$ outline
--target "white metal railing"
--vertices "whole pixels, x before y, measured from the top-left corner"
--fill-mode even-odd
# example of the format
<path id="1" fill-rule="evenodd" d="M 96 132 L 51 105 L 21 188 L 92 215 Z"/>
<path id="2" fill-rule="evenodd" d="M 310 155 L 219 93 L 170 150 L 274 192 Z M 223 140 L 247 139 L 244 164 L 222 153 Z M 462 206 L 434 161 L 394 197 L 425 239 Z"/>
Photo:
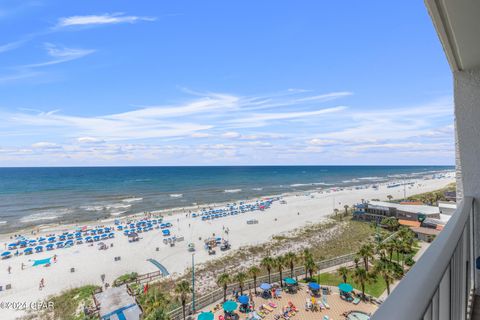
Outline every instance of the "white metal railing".
<path id="1" fill-rule="evenodd" d="M 373 316 L 371 320 L 413 320 L 417 319 L 428 320 L 465 320 L 470 318 L 469 311 L 469 305 L 474 289 L 475 266 L 474 261 L 474 211 L 473 198 L 465 197 L 443 230 L 426 251 Z"/>

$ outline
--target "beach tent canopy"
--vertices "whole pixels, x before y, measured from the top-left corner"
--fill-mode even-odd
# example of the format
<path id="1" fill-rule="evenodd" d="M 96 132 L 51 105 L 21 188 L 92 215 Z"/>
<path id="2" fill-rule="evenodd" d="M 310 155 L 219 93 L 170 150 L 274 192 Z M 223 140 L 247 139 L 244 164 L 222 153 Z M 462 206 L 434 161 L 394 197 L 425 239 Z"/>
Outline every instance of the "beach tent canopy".
<path id="1" fill-rule="evenodd" d="M 43 249 L 43 246 L 39 245 L 41 246 L 37 246 L 36 245 L 35 250 L 37 250 Z"/>
<path id="2" fill-rule="evenodd" d="M 262 283 L 260 286 L 261 289 L 264 290 L 270 290 L 272 286 L 268 283 Z"/>
<path id="3" fill-rule="evenodd" d="M 238 305 L 235 301 L 229 300 L 223 304 L 223 308 L 225 312 L 232 312 L 237 309 Z"/>
<path id="4" fill-rule="evenodd" d="M 200 314 L 199 315 L 197 319 L 200 320 L 214 320 L 214 314 L 211 312 L 203 312 Z"/>
<path id="5" fill-rule="evenodd" d="M 241 295 L 238 299 L 238 301 L 242 304 L 248 304 L 249 300 L 249 297 L 246 295 Z"/>
<path id="6" fill-rule="evenodd" d="M 297 284 L 297 281 L 295 279 L 291 278 L 285 278 L 284 281 L 287 285 L 293 285 Z"/>
<path id="7" fill-rule="evenodd" d="M 11 253 L 10 251 L 6 251 L 2 253 L 1 256 L 4 257 L 12 254 Z"/>
<path id="8" fill-rule="evenodd" d="M 29 252 L 33 250 L 32 248 L 27 248 L 23 251 L 25 252 Z"/>
<path id="9" fill-rule="evenodd" d="M 310 282 L 309 284 L 309 288 L 312 290 L 316 291 L 320 289 L 320 285 L 319 284 L 314 282 Z"/>
<path id="10" fill-rule="evenodd" d="M 34 261 L 33 267 L 34 266 L 43 265 L 47 264 L 51 264 L 50 263 L 51 258 L 45 258 L 47 259 L 35 260 Z"/>
<path id="11" fill-rule="evenodd" d="M 351 285 L 347 283 L 341 283 L 338 287 L 340 291 L 347 293 L 349 293 L 353 291 L 353 289 L 352 285 Z"/>

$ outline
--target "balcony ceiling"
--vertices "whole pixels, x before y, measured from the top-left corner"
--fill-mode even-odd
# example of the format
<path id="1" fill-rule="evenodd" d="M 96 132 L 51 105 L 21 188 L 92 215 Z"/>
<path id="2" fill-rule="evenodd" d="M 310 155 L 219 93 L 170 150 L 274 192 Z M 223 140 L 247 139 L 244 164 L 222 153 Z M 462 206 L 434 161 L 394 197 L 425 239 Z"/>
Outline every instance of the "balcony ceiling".
<path id="1" fill-rule="evenodd" d="M 447 56 L 448 60 L 453 71 L 464 70 L 475 68 L 480 68 L 480 0 L 425 0 L 428 9 Z"/>

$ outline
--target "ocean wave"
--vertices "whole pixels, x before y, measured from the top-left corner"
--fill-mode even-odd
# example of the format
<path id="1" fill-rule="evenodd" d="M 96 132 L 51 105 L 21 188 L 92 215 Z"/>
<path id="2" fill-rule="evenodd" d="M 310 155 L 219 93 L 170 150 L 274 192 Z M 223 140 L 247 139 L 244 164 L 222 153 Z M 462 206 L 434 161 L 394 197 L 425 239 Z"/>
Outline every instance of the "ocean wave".
<path id="1" fill-rule="evenodd" d="M 344 183 L 357 183 L 361 181 L 357 179 L 350 179 L 352 180 L 347 180 L 341 181 Z"/>
<path id="2" fill-rule="evenodd" d="M 8 224 L 7 223 L 7 221 L 0 221 L 0 225 Z"/>
<path id="3" fill-rule="evenodd" d="M 252 190 L 257 191 L 261 191 L 264 189 L 262 188 L 252 188 Z"/>
<path id="4" fill-rule="evenodd" d="M 105 206 L 105 210 L 118 209 L 127 209 L 131 207 L 133 205 L 129 204 L 126 204 L 121 203 L 117 204 L 110 204 Z"/>
<path id="5" fill-rule="evenodd" d="M 360 180 L 383 180 L 386 178 L 375 176 L 371 177 L 363 177 L 357 178 Z"/>
<path id="6" fill-rule="evenodd" d="M 289 186 L 294 187 L 312 186 L 320 186 L 325 185 L 323 186 L 331 185 L 326 183 L 321 182 L 317 182 L 315 183 L 302 183 L 292 184 Z"/>
<path id="7" fill-rule="evenodd" d="M 46 211 L 40 212 L 30 215 L 23 217 L 20 220 L 21 223 L 27 223 L 31 222 L 44 221 L 55 220 L 71 212 L 71 209 L 60 209 L 62 210 L 50 211 Z"/>
<path id="8" fill-rule="evenodd" d="M 128 212 L 126 211 L 121 211 L 117 212 L 112 212 L 111 211 L 110 216 L 118 216 L 122 214 Z"/>
<path id="9" fill-rule="evenodd" d="M 93 205 L 91 206 L 85 206 L 79 207 L 82 209 L 86 211 L 101 211 L 105 210 L 105 206 L 99 205 Z"/>
<path id="10" fill-rule="evenodd" d="M 131 198 L 122 199 L 122 202 L 126 202 L 128 203 L 141 201 L 144 199 L 140 197 L 137 198 L 133 197 Z"/>
<path id="11" fill-rule="evenodd" d="M 183 194 L 170 194 L 169 196 L 172 198 L 182 198 L 183 196 Z"/>
<path id="12" fill-rule="evenodd" d="M 224 190 L 224 193 L 238 193 L 242 191 L 242 189 L 228 189 Z"/>

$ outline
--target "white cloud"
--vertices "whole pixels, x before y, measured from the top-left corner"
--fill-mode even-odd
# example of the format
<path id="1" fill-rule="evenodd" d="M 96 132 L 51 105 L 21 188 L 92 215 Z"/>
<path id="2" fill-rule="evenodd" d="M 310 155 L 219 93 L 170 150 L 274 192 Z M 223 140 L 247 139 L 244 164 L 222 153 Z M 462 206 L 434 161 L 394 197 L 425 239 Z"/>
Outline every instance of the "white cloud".
<path id="1" fill-rule="evenodd" d="M 126 15 L 123 13 L 115 13 L 111 14 L 107 13 L 100 15 L 93 15 L 73 16 L 60 18 L 57 25 L 59 27 L 79 26 L 96 25 L 116 24 L 123 23 L 128 23 L 132 24 L 141 21 L 153 21 L 157 19 L 153 17 L 131 16 Z"/>
<path id="2" fill-rule="evenodd" d="M 238 132 L 230 131 L 228 132 L 226 132 L 221 135 L 223 138 L 232 139 L 239 138 L 241 136 Z"/>
<path id="3" fill-rule="evenodd" d="M 45 43 L 45 49 L 48 55 L 54 59 L 44 62 L 25 65 L 21 67 L 26 68 L 36 68 L 48 66 L 62 63 L 82 58 L 91 54 L 95 52 L 95 50 L 91 49 L 68 48 L 64 47 L 60 47 L 50 43 Z"/>
<path id="4" fill-rule="evenodd" d="M 39 142 L 32 144 L 32 146 L 33 148 L 44 149 L 58 148 L 59 146 L 58 144 L 50 142 Z"/>
<path id="5" fill-rule="evenodd" d="M 10 140 L 0 140 L 0 160 L 18 164 L 23 160 L 36 164 L 48 163 L 77 165 L 84 164 L 155 164 L 211 164 L 214 159 L 216 164 L 272 164 L 293 163 L 316 164 L 320 163 L 335 164 L 448 163 L 449 159 L 453 159 L 453 120 L 451 98 L 441 99 L 430 103 L 399 108 L 361 109 L 357 107 L 336 107 L 322 106 L 315 97 L 328 95 L 300 92 L 291 92 L 257 96 L 196 92 L 192 99 L 172 104 L 137 107 L 127 112 L 93 115 L 70 115 L 56 109 L 46 112 L 24 108 L 13 113 L 0 112 L 0 136 L 16 137 L 15 148 Z M 52 56 L 62 57 L 64 52 L 53 51 Z M 438 152 L 438 157 L 428 161 L 434 152 Z M 251 110 L 255 108 L 264 109 L 260 114 Z"/>
<path id="6" fill-rule="evenodd" d="M 103 140 L 98 138 L 92 137 L 78 137 L 76 140 L 77 142 L 82 143 L 100 143 L 104 142 Z"/>

